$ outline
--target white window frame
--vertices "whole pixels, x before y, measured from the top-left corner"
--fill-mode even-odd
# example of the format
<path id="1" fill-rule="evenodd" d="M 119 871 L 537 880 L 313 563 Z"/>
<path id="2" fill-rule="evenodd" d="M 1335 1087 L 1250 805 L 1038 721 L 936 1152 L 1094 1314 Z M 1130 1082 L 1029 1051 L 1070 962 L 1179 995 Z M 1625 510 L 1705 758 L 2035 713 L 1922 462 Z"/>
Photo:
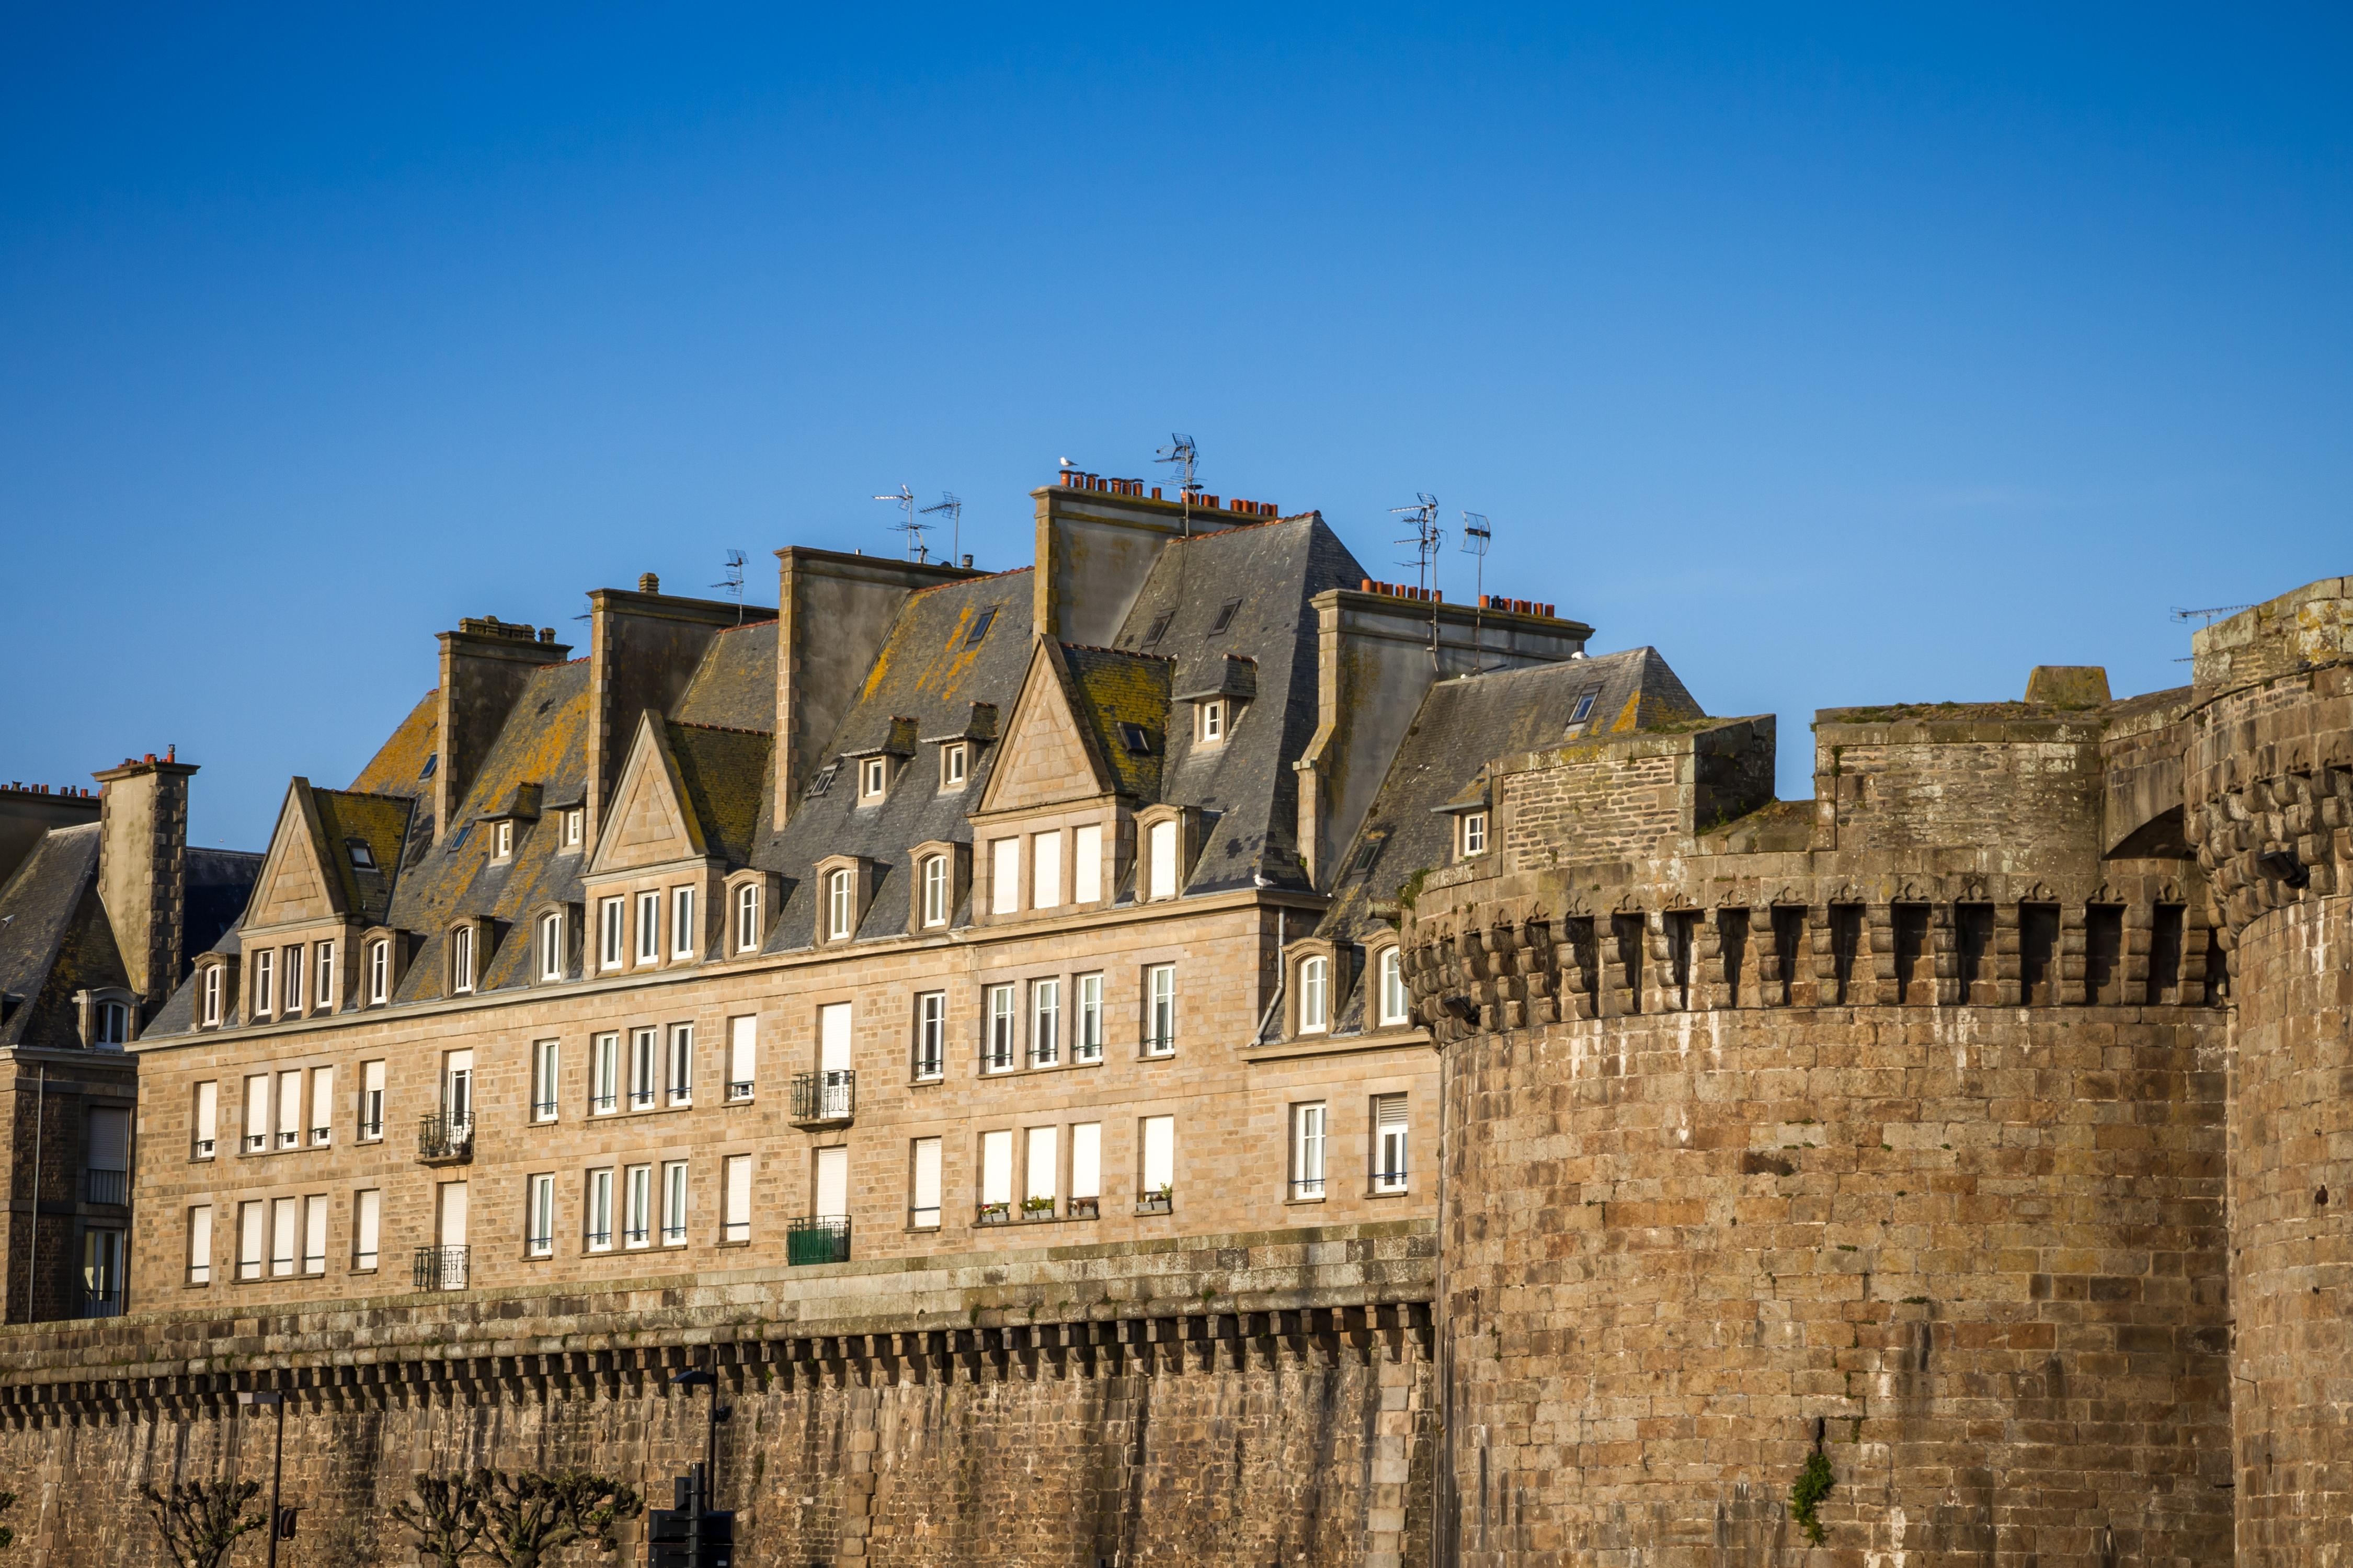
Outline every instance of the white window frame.
<path id="1" fill-rule="evenodd" d="M 276 969 L 275 949 L 262 948 L 254 953 L 251 990 L 254 1005 L 254 1017 L 268 1018 L 273 1016 L 276 999 L 274 990 Z"/>
<path id="2" fill-rule="evenodd" d="M 658 964 L 661 958 L 660 923 L 663 900 L 659 889 L 639 891 L 636 899 L 637 936 L 634 959 L 638 966 Z"/>
<path id="3" fill-rule="evenodd" d="M 188 1210 L 187 1237 L 188 1246 L 187 1283 L 193 1286 L 207 1286 L 210 1281 L 213 1246 L 213 1205 L 208 1203 L 191 1205 Z"/>
<path id="4" fill-rule="evenodd" d="M 913 1072 L 914 1079 L 921 1082 L 937 1081 L 944 1076 L 946 1005 L 946 994 L 944 990 L 919 994 L 916 998 L 916 1023 Z"/>
<path id="5" fill-rule="evenodd" d="M 592 1253 L 610 1252 L 613 1248 L 615 1182 L 616 1172 L 611 1166 L 591 1170 L 587 1174 L 586 1194 L 584 1208 L 584 1250 Z"/>
<path id="6" fill-rule="evenodd" d="M 1176 966 L 1172 963 L 1148 966 L 1145 972 L 1146 1013 L 1143 1056 L 1157 1058 L 1174 1055 L 1176 1045 Z"/>
<path id="7" fill-rule="evenodd" d="M 687 1243 L 691 1188 L 687 1161 L 665 1161 L 661 1166 L 659 1190 L 660 1207 L 659 1241 L 662 1247 L 684 1247 Z"/>
<path id="8" fill-rule="evenodd" d="M 1082 907 L 1100 903 L 1102 899 L 1102 826 L 1098 822 L 1077 825 L 1072 830 L 1071 869 L 1071 902 Z"/>
<path id="9" fill-rule="evenodd" d="M 1410 997 L 1403 978 L 1401 949 L 1394 944 L 1382 948 L 1376 961 L 1377 1024 L 1381 1026 L 1399 1026 L 1410 1022 Z"/>
<path id="10" fill-rule="evenodd" d="M 250 1200 L 238 1203 L 235 1279 L 240 1281 L 257 1280 L 262 1278 L 268 1248 L 267 1230 L 269 1220 L 268 1205 L 263 1200 Z"/>
<path id="11" fill-rule="evenodd" d="M 355 1193 L 353 1199 L 353 1272 L 375 1272 L 379 1266 L 381 1243 L 382 1201 L 380 1189 L 364 1189 Z"/>
<path id="12" fill-rule="evenodd" d="M 276 1136 L 274 1147 L 280 1150 L 299 1148 L 303 1141 L 305 1100 L 303 1094 L 303 1071 L 298 1068 L 278 1073 L 276 1088 Z"/>
<path id="13" fill-rule="evenodd" d="M 1147 900 L 1155 901 L 1177 897 L 1181 889 L 1181 845 L 1180 824 L 1171 817 L 1152 823 L 1146 830 L 1147 868 Z"/>
<path id="14" fill-rule="evenodd" d="M 1071 1041 L 1073 1063 L 1093 1063 L 1102 1060 L 1103 1028 L 1103 975 L 1098 972 L 1076 975 L 1073 982 L 1075 1009 Z"/>
<path id="15" fill-rule="evenodd" d="M 1409 1188 L 1410 1106 L 1409 1094 L 1399 1092 L 1373 1096 L 1371 1107 L 1372 1139 L 1368 1140 L 1372 1164 L 1371 1189 L 1377 1194 L 1404 1194 Z"/>
<path id="16" fill-rule="evenodd" d="M 1060 908 L 1063 901 L 1061 866 L 1062 834 L 1059 828 L 1032 834 L 1030 847 L 1030 907 L 1041 910 Z"/>
<path id="17" fill-rule="evenodd" d="M 1488 834 L 1488 814 L 1484 809 L 1463 812 L 1461 816 L 1461 854 L 1466 858 L 1482 854 L 1487 850 Z"/>
<path id="18" fill-rule="evenodd" d="M 628 1106 L 633 1111 L 653 1108 L 659 1101 L 659 1075 L 661 1069 L 660 1031 L 655 1026 L 638 1026 L 629 1031 Z"/>
<path id="19" fill-rule="evenodd" d="M 240 1148 L 245 1155 L 266 1153 L 269 1145 L 272 1075 L 266 1072 L 245 1075 L 244 1081 L 243 1125 Z"/>
<path id="20" fill-rule="evenodd" d="M 388 1003 L 390 988 L 390 939 L 379 939 L 369 943 L 368 968 L 368 1000 L 371 1005 L 381 1005 Z"/>
<path id="21" fill-rule="evenodd" d="M 205 1026 L 217 1026 L 222 1023 L 225 989 L 224 980 L 225 965 L 215 963 L 206 966 L 202 982 L 202 1022 Z"/>
<path id="22" fill-rule="evenodd" d="M 965 785 L 968 773 L 969 750 L 966 743 L 959 742 L 944 745 L 941 754 L 941 790 L 945 791 L 960 790 Z"/>
<path id="23" fill-rule="evenodd" d="M 1324 954 L 1310 954 L 1301 959 L 1298 967 L 1297 1033 L 1302 1035 L 1324 1033 L 1329 1029 L 1331 1001 L 1331 961 Z"/>
<path id="24" fill-rule="evenodd" d="M 991 840 L 989 845 L 991 875 L 990 903 L 992 914 L 1002 915 L 1018 912 L 1020 907 L 1021 839 L 1018 834 Z"/>
<path id="25" fill-rule="evenodd" d="M 1227 710 L 1224 699 L 1212 699 L 1198 703 L 1197 742 L 1206 745 L 1221 743 L 1225 736 Z"/>
<path id="26" fill-rule="evenodd" d="M 669 1027 L 667 1050 L 665 1054 L 665 1097 L 667 1104 L 672 1107 L 690 1106 L 692 1102 L 694 1046 L 694 1028 L 691 1022 L 671 1024 Z"/>
<path id="27" fill-rule="evenodd" d="M 861 803 L 880 800 L 887 794 L 889 778 L 888 758 L 878 756 L 866 759 L 860 763 L 860 799 Z"/>
<path id="28" fill-rule="evenodd" d="M 599 900 L 599 967 L 605 970 L 617 970 L 625 966 L 627 951 L 625 935 L 626 899 L 621 896 L 611 896 Z"/>
<path id="29" fill-rule="evenodd" d="M 303 944 L 291 944 L 283 949 L 282 978 L 284 985 L 283 1015 L 290 1018 L 304 1011 L 306 976 L 305 950 Z"/>
<path id="30" fill-rule="evenodd" d="M 691 960 L 699 956 L 695 913 L 696 891 L 691 885 L 675 887 L 671 891 L 671 907 L 672 958 L 680 960 Z"/>
<path id="31" fill-rule="evenodd" d="M 728 1067 L 724 1093 L 729 1102 L 744 1102 L 753 1099 L 755 1091 L 757 1056 L 757 1015 L 742 1015 L 728 1019 Z"/>
<path id="32" fill-rule="evenodd" d="M 760 945 L 762 889 L 759 883 L 747 881 L 737 887 L 735 900 L 735 944 L 737 952 L 755 952 Z"/>
<path id="33" fill-rule="evenodd" d="M 206 1080 L 195 1085 L 193 1113 L 192 1158 L 198 1160 L 213 1160 L 217 1153 L 218 1100 L 218 1080 Z"/>
<path id="34" fill-rule="evenodd" d="M 548 1258 L 554 1254 L 554 1173 L 532 1173 L 527 1179 L 525 1212 L 525 1253 L 530 1258 Z"/>
<path id="35" fill-rule="evenodd" d="M 723 1156 L 722 1163 L 722 1208 L 720 1238 L 723 1245 L 749 1242 L 751 1236 L 752 1159 L 747 1153 Z"/>
<path id="36" fill-rule="evenodd" d="M 1060 1060 L 1062 1002 L 1060 976 L 1037 977 L 1029 983 L 1030 999 L 1029 1052 L 1029 1066 L 1034 1068 L 1057 1066 Z"/>
<path id="37" fill-rule="evenodd" d="M 302 1225 L 300 1271 L 304 1277 L 322 1277 L 326 1271 L 326 1250 L 331 1213 L 329 1196 L 322 1194 L 306 1195 L 303 1200 Z"/>
<path id="38" fill-rule="evenodd" d="M 591 1044 L 589 1097 L 589 1115 L 594 1116 L 617 1114 L 621 1104 L 620 1032 L 607 1031 L 593 1035 Z"/>
<path id="39" fill-rule="evenodd" d="M 560 1079 L 560 1041 L 554 1037 L 534 1041 L 533 1048 L 533 1073 L 530 1119 L 534 1123 L 553 1122 L 559 1119 L 558 1089 Z"/>
<path id="40" fill-rule="evenodd" d="M 1013 1070 L 1018 1066 L 1018 1005 L 1016 988 L 1011 983 L 990 985 L 986 994 L 986 1030 L 983 1041 L 983 1072 L 1000 1073 Z"/>
<path id="41" fill-rule="evenodd" d="M 300 1199 L 293 1195 L 283 1195 L 270 1200 L 269 1228 L 269 1274 L 271 1279 L 292 1278 L 298 1271 L 300 1254 Z"/>
<path id="42" fill-rule="evenodd" d="M 512 858 L 514 847 L 514 822 L 511 819 L 501 819 L 494 825 L 494 838 L 493 859 L 504 860 Z"/>
<path id="43" fill-rule="evenodd" d="M 312 1001 L 315 1008 L 323 1011 L 332 1009 L 336 1005 L 336 965 L 337 943 L 331 942 L 322 942 L 315 944 L 316 970 Z"/>
<path id="44" fill-rule="evenodd" d="M 1292 1142 L 1288 1198 L 1293 1202 L 1323 1201 L 1326 1192 L 1329 1124 L 1329 1110 L 1327 1101 L 1298 1102 L 1292 1107 Z"/>
<path id="45" fill-rule="evenodd" d="M 474 969 L 475 934 L 474 928 L 470 924 L 455 927 L 450 933 L 450 958 L 451 987 L 453 994 L 469 994 L 474 990 L 476 978 Z"/>
<path id="46" fill-rule="evenodd" d="M 623 1215 L 622 1243 L 625 1249 L 642 1249 L 652 1245 L 654 1234 L 654 1171 L 651 1163 L 626 1165 L 623 1175 Z"/>
<path id="47" fill-rule="evenodd" d="M 922 869 L 922 901 L 921 924 L 926 928 L 944 926 L 949 919 L 948 897 L 950 885 L 949 858 L 944 853 L 925 858 Z"/>
<path id="48" fill-rule="evenodd" d="M 856 871 L 849 868 L 839 868 L 828 873 L 827 892 L 828 901 L 827 929 L 828 941 L 848 940 L 854 936 L 857 923 Z"/>
<path id="49" fill-rule="evenodd" d="M 332 1145 L 335 1069 L 331 1064 L 311 1069 L 309 1100 L 311 1108 L 308 1142 L 312 1148 Z"/>
<path id="50" fill-rule="evenodd" d="M 943 1140 L 936 1135 L 911 1141 L 908 1228 L 912 1230 L 936 1230 L 941 1227 L 943 1208 Z"/>
<path id="51" fill-rule="evenodd" d="M 562 847 L 568 849 L 577 849 L 582 844 L 585 833 L 585 808 L 574 807 L 563 811 Z"/>
<path id="52" fill-rule="evenodd" d="M 562 981 L 565 974 L 565 947 L 562 910 L 551 910 L 542 915 L 538 924 L 539 965 L 540 978 L 545 982 Z"/>
<path id="53" fill-rule="evenodd" d="M 356 1141 L 364 1142 L 382 1142 L 383 1134 L 387 1063 L 379 1059 L 362 1063 L 363 1079 Z"/>

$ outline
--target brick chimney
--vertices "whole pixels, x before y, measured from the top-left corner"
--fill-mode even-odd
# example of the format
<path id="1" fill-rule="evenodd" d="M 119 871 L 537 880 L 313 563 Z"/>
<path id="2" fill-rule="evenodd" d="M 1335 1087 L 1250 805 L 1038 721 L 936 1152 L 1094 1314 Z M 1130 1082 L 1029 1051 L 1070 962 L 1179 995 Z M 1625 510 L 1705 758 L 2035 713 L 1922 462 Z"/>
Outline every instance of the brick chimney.
<path id="1" fill-rule="evenodd" d="M 435 841 L 450 831 L 476 773 L 535 668 L 567 659 L 570 648 L 531 626 L 484 617 L 461 619 L 459 630 L 439 634 L 439 758 L 434 779 Z"/>
<path id="2" fill-rule="evenodd" d="M 102 786 L 99 892 L 132 989 L 151 1007 L 160 1005 L 180 980 L 185 944 L 185 900 L 188 780 L 198 769 L 176 763 L 174 751 L 159 759 L 153 753 L 92 775 Z"/>

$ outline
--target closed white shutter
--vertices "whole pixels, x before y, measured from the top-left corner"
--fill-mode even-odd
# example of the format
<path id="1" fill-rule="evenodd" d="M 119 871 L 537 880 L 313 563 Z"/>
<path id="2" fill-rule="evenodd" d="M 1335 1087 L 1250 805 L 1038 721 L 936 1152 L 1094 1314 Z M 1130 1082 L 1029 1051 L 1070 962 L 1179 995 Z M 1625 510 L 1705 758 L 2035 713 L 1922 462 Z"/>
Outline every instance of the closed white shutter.
<path id="1" fill-rule="evenodd" d="M 1074 829 L 1072 846 L 1072 900 L 1082 905 L 1101 901 L 1102 827 L 1090 823 Z"/>
<path id="2" fill-rule="evenodd" d="M 817 1151 L 814 1214 L 820 1218 L 844 1218 L 848 1212 L 849 1154 L 847 1148 L 828 1148 Z"/>
<path id="3" fill-rule="evenodd" d="M 324 1143 L 330 1138 L 332 1121 L 334 1071 L 332 1067 L 315 1068 L 312 1074 L 311 1127 L 313 1142 Z"/>
<path id="4" fill-rule="evenodd" d="M 189 1266 L 191 1281 L 208 1282 L 210 1263 L 213 1248 L 213 1209 L 209 1205 L 194 1206 L 190 1211 L 189 1236 Z"/>
<path id="5" fill-rule="evenodd" d="M 379 1249 L 381 1214 L 381 1194 L 379 1191 L 370 1190 L 358 1193 L 355 1197 L 354 1238 L 354 1265 L 361 1268 L 375 1268 Z"/>
<path id="6" fill-rule="evenodd" d="M 96 1171 L 122 1172 L 129 1170 L 130 1111 L 117 1108 L 97 1108 L 89 1111 L 86 1168 Z"/>
<path id="7" fill-rule="evenodd" d="M 1056 831 L 1033 835 L 1032 884 L 1032 904 L 1036 909 L 1057 908 L 1061 902 L 1060 833 Z"/>
<path id="8" fill-rule="evenodd" d="M 730 1021 L 728 1080 L 730 1093 L 748 1092 L 748 1086 L 754 1081 L 756 1058 L 756 1016 L 733 1017 Z"/>
<path id="9" fill-rule="evenodd" d="M 1041 1198 L 1051 1200 L 1056 1194 L 1058 1168 L 1058 1130 L 1052 1126 L 1029 1130 L 1025 1198 Z"/>
<path id="10" fill-rule="evenodd" d="M 329 1210 L 329 1200 L 322 1194 L 306 1198 L 303 1268 L 306 1273 L 324 1272 Z"/>
<path id="11" fill-rule="evenodd" d="M 468 1184 L 461 1182 L 442 1183 L 438 1190 L 439 1244 L 444 1247 L 461 1247 L 468 1244 L 469 1198 Z"/>
<path id="12" fill-rule="evenodd" d="M 725 1160 L 723 1230 L 725 1240 L 741 1240 L 749 1238 L 752 1163 L 749 1155 L 735 1155 Z"/>
<path id="13" fill-rule="evenodd" d="M 1175 896 L 1177 890 L 1177 824 L 1172 820 L 1153 824 L 1148 836 L 1149 859 L 1149 899 L 1162 899 Z"/>
<path id="14" fill-rule="evenodd" d="M 999 914 L 1016 912 L 1019 908 L 1019 840 L 1016 837 L 993 840 L 991 847 L 991 911 Z"/>
<path id="15" fill-rule="evenodd" d="M 195 1140 L 200 1151 L 208 1154 L 215 1148 L 217 1132 L 217 1082 L 208 1081 L 196 1085 Z"/>
<path id="16" fill-rule="evenodd" d="M 936 1223 L 941 1204 L 942 1141 L 937 1137 L 914 1140 L 911 1207 L 919 1216 L 928 1213 L 928 1223 Z"/>
<path id="17" fill-rule="evenodd" d="M 1145 1194 L 1154 1194 L 1165 1186 L 1173 1186 L 1174 1161 L 1174 1118 L 1169 1115 L 1142 1118 L 1140 1127 L 1142 1149 L 1142 1186 Z"/>
<path id="18" fill-rule="evenodd" d="M 266 1075 L 256 1075 L 246 1079 L 247 1100 L 245 1131 L 248 1148 L 255 1150 L 266 1147 L 269 1134 L 269 1078 Z"/>
<path id="19" fill-rule="evenodd" d="M 1082 1123 L 1072 1126 L 1071 1158 L 1071 1173 L 1070 1194 L 1072 1198 L 1093 1198 L 1101 1195 L 1101 1123 Z"/>
<path id="20" fill-rule="evenodd" d="M 982 1203 L 993 1205 L 1008 1204 L 1012 1201 L 1013 1134 L 1009 1130 L 985 1132 L 982 1141 Z"/>
<path id="21" fill-rule="evenodd" d="M 275 1199 L 272 1205 L 271 1230 L 270 1273 L 278 1277 L 291 1275 L 295 1271 L 298 1217 L 297 1200 L 291 1197 Z"/>
<path id="22" fill-rule="evenodd" d="M 819 1068 L 826 1071 L 849 1070 L 851 1064 L 851 1005 L 847 1003 L 828 1005 L 821 1008 L 819 1016 L 820 1051 Z"/>
<path id="23" fill-rule="evenodd" d="M 303 1101 L 301 1092 L 301 1074 L 299 1069 L 281 1073 L 279 1077 L 278 1127 L 280 1147 L 299 1142 L 302 1126 Z"/>
<path id="24" fill-rule="evenodd" d="M 241 1204 L 239 1208 L 238 1279 L 259 1279 L 261 1273 L 265 1239 L 266 1211 L 263 1203 L 257 1201 Z"/>

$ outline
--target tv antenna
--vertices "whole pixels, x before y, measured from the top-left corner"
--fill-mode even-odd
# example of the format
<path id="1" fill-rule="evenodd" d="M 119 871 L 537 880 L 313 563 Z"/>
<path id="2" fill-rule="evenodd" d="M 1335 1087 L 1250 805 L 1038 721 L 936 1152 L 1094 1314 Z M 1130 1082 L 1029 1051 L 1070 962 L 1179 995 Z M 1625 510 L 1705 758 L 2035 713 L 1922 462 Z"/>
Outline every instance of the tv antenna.
<path id="1" fill-rule="evenodd" d="M 2201 626 L 2210 626 L 2217 619 L 2254 607 L 2251 603 L 2199 608 L 2171 607 L 2170 616 L 2174 621 L 2186 623 L 2193 618 L 2200 618 Z"/>
<path id="2" fill-rule="evenodd" d="M 923 534 L 930 526 L 919 521 L 914 495 L 903 482 L 896 491 L 875 495 L 872 499 L 899 505 L 905 512 L 905 522 L 892 526 L 892 531 L 907 533 L 909 541 L 908 551 L 909 558 L 923 563 L 928 561 L 928 551 L 923 541 Z"/>
<path id="3" fill-rule="evenodd" d="M 1438 521 L 1440 504 L 1437 498 L 1426 492 L 1417 492 L 1417 505 L 1389 509 L 1392 514 L 1408 516 L 1416 531 L 1413 536 L 1395 542 L 1415 546 L 1418 586 L 1424 594 L 1431 594 L 1435 560 L 1442 543 L 1443 530 Z M 1440 637 L 1436 597 L 1430 596 L 1430 641 L 1429 650 L 1435 668 L 1438 663 Z"/>
<path id="4" fill-rule="evenodd" d="M 725 552 L 723 580 L 711 585 L 724 591 L 737 601 L 739 611 L 739 625 L 743 623 L 747 557 L 743 550 L 731 548 Z"/>
<path id="5" fill-rule="evenodd" d="M 944 491 L 942 500 L 936 504 L 920 509 L 922 515 L 947 514 L 951 520 L 952 532 L 951 565 L 969 564 L 962 558 L 960 551 L 960 519 L 963 503 L 953 491 Z"/>
<path id="6" fill-rule="evenodd" d="M 1483 585 L 1483 563 L 1492 543 L 1492 526 L 1486 515 L 1464 510 L 1462 514 L 1462 551 L 1476 558 L 1474 595 L 1473 674 L 1483 673 L 1483 644 L 1482 640 L 1482 616 L 1484 603 Z"/>
<path id="7" fill-rule="evenodd" d="M 1189 507 L 1197 489 L 1198 446 L 1188 434 L 1172 433 L 1169 445 L 1157 449 L 1155 462 L 1175 464 L 1181 478 L 1180 497 L 1183 506 L 1183 530 L 1185 537 L 1189 537 Z"/>

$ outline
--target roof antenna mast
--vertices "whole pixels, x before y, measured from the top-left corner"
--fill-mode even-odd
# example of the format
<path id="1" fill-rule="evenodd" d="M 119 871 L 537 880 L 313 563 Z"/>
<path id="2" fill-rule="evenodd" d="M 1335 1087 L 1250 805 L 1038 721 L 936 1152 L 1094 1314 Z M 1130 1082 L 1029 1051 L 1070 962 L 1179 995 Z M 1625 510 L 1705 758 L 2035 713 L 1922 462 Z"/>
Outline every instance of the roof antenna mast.
<path id="1" fill-rule="evenodd" d="M 923 534 L 931 526 L 919 521 L 914 495 L 903 482 L 895 492 L 875 495 L 872 499 L 895 504 L 903 509 L 906 518 L 904 522 L 892 526 L 892 531 L 905 532 L 909 537 L 908 554 L 910 559 L 922 563 L 928 562 L 928 551 L 923 541 Z"/>
<path id="2" fill-rule="evenodd" d="M 944 491 L 942 500 L 934 505 L 920 509 L 922 515 L 947 514 L 951 519 L 952 537 L 951 565 L 969 565 L 960 553 L 960 519 L 963 503 L 953 491 Z"/>
<path id="3" fill-rule="evenodd" d="M 1183 536 L 1189 538 L 1189 521 L 1190 503 L 1197 491 L 1198 447 L 1192 437 L 1187 434 L 1172 433 L 1169 445 L 1158 449 L 1155 461 L 1178 465 L 1178 472 L 1181 477 L 1180 499 L 1183 505 Z"/>
<path id="4" fill-rule="evenodd" d="M 725 590 L 738 603 L 739 625 L 743 624 L 744 613 L 745 571 L 747 557 L 743 550 L 731 548 L 725 552 L 723 579 L 711 586 Z"/>
<path id="5" fill-rule="evenodd" d="M 1485 600 L 1483 593 L 1483 563 L 1492 543 L 1492 527 L 1486 515 L 1465 510 L 1462 514 L 1462 551 L 1474 556 L 1477 562 L 1474 591 L 1473 674 L 1483 673 L 1483 643 L 1482 639 L 1482 617 Z"/>
<path id="6" fill-rule="evenodd" d="M 1418 588 L 1425 594 L 1430 594 L 1435 560 L 1442 543 L 1443 531 L 1438 521 L 1440 504 L 1437 498 L 1426 492 L 1417 492 L 1417 505 L 1389 509 L 1392 514 L 1408 516 L 1416 531 L 1415 535 L 1395 542 L 1414 546 L 1417 552 Z M 1434 669 L 1439 667 L 1440 626 L 1435 595 L 1430 598 L 1431 611 L 1430 651 Z"/>

